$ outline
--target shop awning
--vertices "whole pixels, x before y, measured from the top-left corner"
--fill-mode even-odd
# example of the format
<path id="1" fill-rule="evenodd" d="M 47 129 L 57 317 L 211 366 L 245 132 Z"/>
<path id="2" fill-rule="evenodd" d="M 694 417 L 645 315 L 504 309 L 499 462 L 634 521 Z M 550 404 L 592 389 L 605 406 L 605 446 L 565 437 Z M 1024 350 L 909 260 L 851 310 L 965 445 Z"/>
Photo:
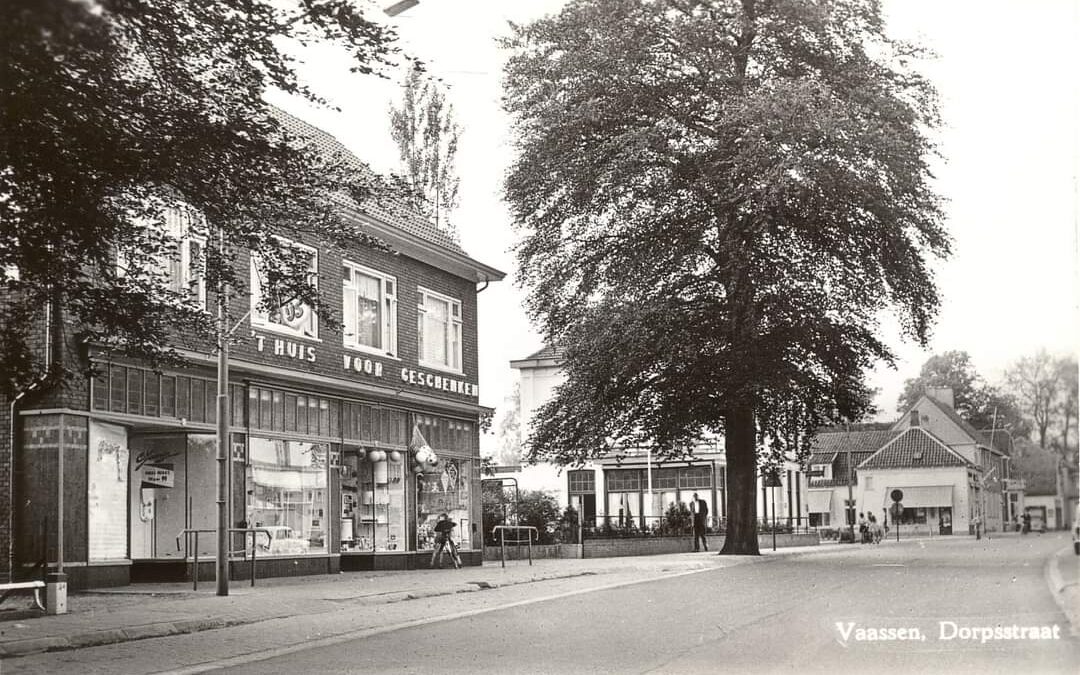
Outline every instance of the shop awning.
<path id="1" fill-rule="evenodd" d="M 953 501 L 952 494 L 953 486 L 897 486 L 889 487 L 885 492 L 885 505 L 892 504 L 891 493 L 895 488 L 900 490 L 904 493 L 901 502 L 905 508 L 946 507 L 953 507 Z"/>
<path id="2" fill-rule="evenodd" d="M 831 513 L 831 502 L 833 490 L 820 490 L 818 491 L 810 490 L 807 494 L 809 513 Z"/>

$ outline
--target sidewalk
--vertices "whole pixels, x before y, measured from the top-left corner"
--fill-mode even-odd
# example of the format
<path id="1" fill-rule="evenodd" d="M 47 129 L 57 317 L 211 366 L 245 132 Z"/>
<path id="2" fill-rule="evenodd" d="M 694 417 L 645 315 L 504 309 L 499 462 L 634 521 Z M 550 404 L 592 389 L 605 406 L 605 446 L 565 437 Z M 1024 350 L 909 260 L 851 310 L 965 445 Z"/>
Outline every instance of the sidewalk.
<path id="1" fill-rule="evenodd" d="M 531 567 L 527 561 L 507 561 L 504 569 L 498 561 L 485 561 L 484 566 L 455 569 L 372 572 L 346 572 L 338 575 L 261 579 L 252 588 L 247 581 L 232 581 L 228 597 L 216 596 L 214 582 L 200 582 L 198 592 L 189 584 L 143 584 L 73 593 L 68 596 L 68 615 L 48 616 L 29 609 L 6 609 L 32 606 L 32 600 L 26 595 L 9 599 L 0 613 L 0 658 L 72 649 L 216 629 L 296 616 L 322 614 L 339 610 L 345 602 L 352 606 L 375 606 L 426 598 L 560 579 L 597 575 L 646 577 L 744 564 L 806 550 L 795 548 L 763 552 L 761 557 L 720 557 L 715 552 L 683 553 L 649 556 L 587 559 L 537 559 Z"/>

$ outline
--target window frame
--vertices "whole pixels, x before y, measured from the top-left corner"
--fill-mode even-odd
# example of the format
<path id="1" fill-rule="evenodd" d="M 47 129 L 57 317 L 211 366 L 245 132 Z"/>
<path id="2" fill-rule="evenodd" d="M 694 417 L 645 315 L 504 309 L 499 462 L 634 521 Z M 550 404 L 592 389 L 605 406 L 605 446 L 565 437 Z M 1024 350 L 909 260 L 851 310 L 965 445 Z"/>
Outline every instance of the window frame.
<path id="1" fill-rule="evenodd" d="M 399 285 L 396 277 L 343 258 L 341 267 L 349 269 L 351 279 L 343 279 L 342 305 L 343 335 L 343 344 L 345 348 L 395 359 L 400 358 L 398 347 L 398 295 Z M 355 300 L 359 299 L 359 290 L 355 283 L 355 274 L 375 278 L 379 283 L 379 308 L 386 313 L 380 322 L 382 347 L 375 347 L 358 342 L 360 333 L 357 325 L 351 326 L 345 324 L 346 314 L 346 288 L 352 286 Z M 393 285 L 393 290 L 389 292 L 387 288 L 388 283 Z"/>
<path id="2" fill-rule="evenodd" d="M 259 259 L 257 252 L 251 251 L 249 256 L 250 260 L 250 325 L 255 328 L 287 336 L 311 341 L 320 342 L 319 333 L 319 318 L 313 307 L 304 306 L 310 310 L 312 334 L 308 334 L 301 330 L 294 329 L 286 325 L 270 321 L 270 311 L 258 310 L 258 305 L 262 297 L 263 287 L 258 271 Z M 319 249 L 300 242 L 275 235 L 275 238 L 285 245 L 303 250 L 311 254 L 313 263 L 311 273 L 314 287 L 319 289 Z"/>
<path id="3" fill-rule="evenodd" d="M 161 211 L 161 221 L 147 221 L 141 218 L 136 221 L 146 228 L 157 228 L 163 236 L 175 244 L 175 251 L 154 257 L 158 271 L 162 275 L 167 290 L 180 294 L 186 289 L 198 308 L 208 312 L 206 275 L 205 265 L 208 236 L 192 233 L 198 229 L 207 231 L 206 217 L 191 207 L 185 206 L 166 206 Z M 196 276 L 193 269 L 192 243 L 199 246 L 198 260 L 203 261 L 203 267 Z M 117 261 L 118 276 L 125 276 L 133 273 L 125 267 L 123 254 L 118 252 Z M 175 280 L 171 269 L 178 256 L 180 279 Z M 135 274 L 145 273 L 140 271 Z"/>
<path id="4" fill-rule="evenodd" d="M 424 287 L 418 287 L 417 342 L 418 352 L 417 357 L 419 365 L 429 368 L 459 374 L 464 374 L 464 338 L 463 303 L 457 299 Z M 448 304 L 448 338 L 451 343 L 446 345 L 448 360 L 456 360 L 458 365 L 430 361 L 425 358 L 425 338 L 424 324 L 426 312 L 425 302 L 428 297 Z M 456 344 L 457 352 L 451 355 L 450 344 Z M 452 341 L 453 335 L 456 328 L 456 343 Z"/>

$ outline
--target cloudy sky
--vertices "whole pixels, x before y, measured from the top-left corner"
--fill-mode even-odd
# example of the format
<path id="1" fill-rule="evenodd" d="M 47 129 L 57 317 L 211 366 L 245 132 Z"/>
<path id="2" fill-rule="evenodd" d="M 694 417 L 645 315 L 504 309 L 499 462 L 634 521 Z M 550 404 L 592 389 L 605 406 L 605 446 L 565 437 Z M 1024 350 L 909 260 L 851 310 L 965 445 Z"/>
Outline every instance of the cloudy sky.
<path id="1" fill-rule="evenodd" d="M 1077 330 L 1077 179 L 1080 148 L 1077 64 L 1080 60 L 1080 4 L 1073 0 L 884 0 L 891 32 L 933 48 L 939 57 L 924 68 L 941 92 L 944 123 L 939 139 L 944 159 L 937 169 L 938 190 L 948 200 L 946 225 L 954 238 L 954 255 L 935 269 L 944 301 L 932 342 L 926 350 L 893 338 L 891 342 L 900 358 L 897 370 L 882 367 L 870 375 L 872 385 L 881 389 L 877 403 L 883 420 L 892 417 L 904 378 L 913 377 L 929 355 L 952 349 L 968 350 L 979 372 L 993 384 L 1014 359 L 1043 347 L 1054 352 L 1075 351 Z M 517 376 L 508 363 L 543 346 L 521 308 L 522 290 L 515 285 L 512 246 L 515 240 L 499 186 L 510 156 L 506 118 L 500 107 L 500 71 L 505 58 L 495 39 L 507 33 L 507 21 L 524 22 L 559 9 L 559 0 L 423 0 L 394 20 L 404 48 L 428 62 L 430 72 L 446 83 L 463 132 L 458 158 L 462 200 L 456 218 L 463 247 L 473 257 L 508 273 L 506 281 L 489 286 L 480 296 L 480 402 L 501 410 Z M 399 94 L 396 76 L 381 81 L 349 75 L 346 62 L 331 50 L 309 53 L 306 75 L 341 111 L 316 109 L 275 96 L 272 101 L 332 133 L 378 170 L 397 170 L 397 151 L 389 136 L 387 107 Z"/>

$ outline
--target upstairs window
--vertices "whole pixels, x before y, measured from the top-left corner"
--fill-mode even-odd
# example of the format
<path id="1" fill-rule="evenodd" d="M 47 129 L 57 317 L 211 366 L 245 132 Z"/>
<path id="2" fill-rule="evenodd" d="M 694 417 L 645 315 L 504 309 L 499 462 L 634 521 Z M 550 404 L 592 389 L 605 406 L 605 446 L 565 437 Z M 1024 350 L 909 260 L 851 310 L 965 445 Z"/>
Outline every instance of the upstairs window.
<path id="1" fill-rule="evenodd" d="M 344 344 L 350 347 L 376 352 L 392 357 L 397 355 L 396 318 L 397 312 L 396 279 L 346 261 L 343 265 L 343 298 Z"/>
<path id="2" fill-rule="evenodd" d="M 205 260 L 206 232 L 205 218 L 191 210 L 184 208 L 168 208 L 165 213 L 165 232 L 174 245 L 172 250 L 163 261 L 169 290 L 182 295 L 187 293 L 199 307 L 206 308 Z"/>
<path id="3" fill-rule="evenodd" d="M 462 372 L 461 316 L 461 304 L 458 300 L 421 288 L 418 294 L 418 342 L 419 360 L 421 365 L 458 372 Z"/>
<path id="4" fill-rule="evenodd" d="M 251 325 L 275 332 L 293 336 L 314 339 L 318 339 L 318 323 L 314 308 L 295 297 L 285 297 L 280 290 L 267 288 L 265 264 L 259 256 L 253 252 L 251 258 Z M 283 240 L 288 245 L 302 252 L 309 257 L 309 283 L 317 286 L 318 266 L 318 257 L 316 249 L 293 242 Z M 268 310 L 262 300 L 267 292 L 272 295 Z"/>
<path id="5" fill-rule="evenodd" d="M 160 280 L 166 291 L 176 294 L 176 299 L 189 301 L 204 309 L 206 305 L 205 265 L 206 221 L 199 213 L 187 206 L 171 206 L 162 209 L 160 221 L 139 221 L 147 231 L 146 240 L 137 243 L 140 253 L 154 251 L 145 256 L 122 252 L 117 256 L 118 275 L 143 280 Z"/>

